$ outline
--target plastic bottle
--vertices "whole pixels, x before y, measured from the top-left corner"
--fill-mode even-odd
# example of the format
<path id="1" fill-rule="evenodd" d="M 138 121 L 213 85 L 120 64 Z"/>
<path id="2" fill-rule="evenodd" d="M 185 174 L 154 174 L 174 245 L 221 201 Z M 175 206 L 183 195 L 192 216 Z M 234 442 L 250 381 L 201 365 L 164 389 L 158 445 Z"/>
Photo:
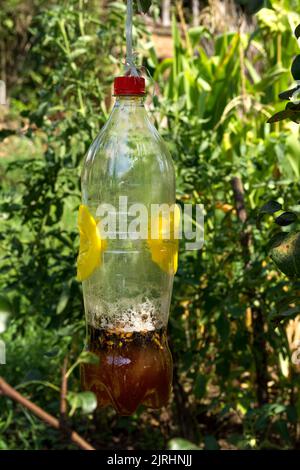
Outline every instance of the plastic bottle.
<path id="1" fill-rule="evenodd" d="M 83 388 L 96 394 L 99 407 L 112 405 L 119 414 L 130 415 L 142 404 L 152 408 L 160 408 L 168 403 L 172 385 L 172 359 L 167 340 L 167 326 L 174 274 L 177 268 L 177 241 L 173 231 L 175 195 L 175 179 L 172 159 L 163 141 L 147 115 L 144 105 L 145 82 L 142 77 L 116 77 L 114 85 L 116 101 L 108 121 L 91 146 L 84 161 L 82 176 L 82 203 L 79 214 L 80 250 L 78 261 L 78 279 L 82 281 L 87 328 L 86 349 L 99 356 L 99 364 L 83 364 L 81 372 Z M 135 218 L 132 211 L 137 203 L 146 208 L 149 225 L 143 238 L 137 238 L 129 223 Z M 164 208 L 171 208 L 171 229 L 165 231 L 167 216 L 163 210 L 154 216 L 151 211 L 155 204 L 165 204 Z M 118 223 L 107 226 L 115 217 Z M 155 237 L 149 230 L 154 225 Z M 123 223 L 127 216 L 128 224 Z"/>

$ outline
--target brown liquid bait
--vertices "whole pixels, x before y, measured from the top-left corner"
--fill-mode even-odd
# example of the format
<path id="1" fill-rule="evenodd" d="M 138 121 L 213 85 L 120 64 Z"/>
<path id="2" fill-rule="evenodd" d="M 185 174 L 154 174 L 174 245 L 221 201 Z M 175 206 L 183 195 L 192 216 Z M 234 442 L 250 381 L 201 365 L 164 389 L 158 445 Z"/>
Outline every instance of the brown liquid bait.
<path id="1" fill-rule="evenodd" d="M 120 415 L 131 415 L 142 404 L 150 408 L 157 409 L 167 404 L 170 396 L 172 384 L 172 358 L 167 341 L 165 329 L 142 332 L 122 332 L 97 329 L 88 326 L 88 345 L 87 350 L 92 352 L 99 357 L 99 364 L 81 364 L 81 376 L 83 388 L 95 393 L 97 397 L 98 407 L 112 405 Z"/>

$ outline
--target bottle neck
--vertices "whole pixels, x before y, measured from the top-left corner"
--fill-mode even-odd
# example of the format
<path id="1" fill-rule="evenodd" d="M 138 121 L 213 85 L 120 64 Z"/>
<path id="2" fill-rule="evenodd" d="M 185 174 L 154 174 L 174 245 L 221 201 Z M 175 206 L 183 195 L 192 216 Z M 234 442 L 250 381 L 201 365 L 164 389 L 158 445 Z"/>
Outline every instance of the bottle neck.
<path id="1" fill-rule="evenodd" d="M 123 128 L 131 129 L 145 126 L 147 127 L 151 126 L 147 112 L 144 105 L 144 97 L 139 95 L 140 96 L 132 96 L 134 95 L 126 96 L 116 96 L 116 101 L 112 110 L 109 121 L 110 125 L 114 125 L 117 121 L 122 123 Z"/>
<path id="2" fill-rule="evenodd" d="M 144 96 L 136 95 L 138 96 L 134 95 L 127 96 L 119 95 L 120 96 L 116 96 L 115 107 L 116 108 L 124 108 L 122 107 L 131 108 L 143 108 L 144 106 Z"/>

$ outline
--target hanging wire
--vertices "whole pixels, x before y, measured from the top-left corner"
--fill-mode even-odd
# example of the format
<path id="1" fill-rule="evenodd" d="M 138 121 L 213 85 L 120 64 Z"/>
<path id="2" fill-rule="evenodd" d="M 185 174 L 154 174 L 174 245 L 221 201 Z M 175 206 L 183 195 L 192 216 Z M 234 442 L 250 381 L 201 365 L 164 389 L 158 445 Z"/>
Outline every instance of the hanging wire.
<path id="1" fill-rule="evenodd" d="M 127 0 L 127 4 L 126 25 L 126 54 L 125 71 L 126 75 L 139 76 L 138 72 L 134 63 L 134 59 L 132 43 L 132 33 L 133 13 L 133 9 L 132 0 Z"/>
<path id="2" fill-rule="evenodd" d="M 138 76 L 143 75 L 150 80 L 153 86 L 152 99 L 159 94 L 159 88 L 158 83 L 154 80 L 146 66 L 142 66 L 138 70 L 135 64 L 135 55 L 133 52 L 133 42 L 132 38 L 133 18 L 133 4 L 132 0 L 127 0 L 126 25 L 126 49 L 125 70 L 125 74 L 129 76 Z"/>

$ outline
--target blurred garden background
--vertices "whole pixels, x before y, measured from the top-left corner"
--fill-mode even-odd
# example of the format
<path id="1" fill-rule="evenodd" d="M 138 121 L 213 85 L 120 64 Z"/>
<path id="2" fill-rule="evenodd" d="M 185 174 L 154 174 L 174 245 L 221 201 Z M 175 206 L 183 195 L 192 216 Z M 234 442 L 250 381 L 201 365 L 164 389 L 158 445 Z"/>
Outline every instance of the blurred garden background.
<path id="1" fill-rule="evenodd" d="M 6 365 L 0 365 L 0 375 L 19 392 L 51 414 L 59 417 L 63 364 L 68 368 L 67 423 L 97 449 L 159 449 L 174 448 L 225 449 L 300 449 L 300 330 L 300 284 L 297 275 L 290 279 L 281 272 L 269 257 L 268 242 L 276 232 L 297 229 L 297 218 L 293 219 L 293 225 L 280 228 L 271 214 L 281 207 L 297 215 L 300 205 L 300 145 L 298 124 L 287 121 L 268 124 L 267 120 L 284 106 L 277 95 L 293 85 L 290 67 L 300 48 L 293 31 L 300 22 L 299 0 L 248 0 L 154 1 L 147 15 L 136 14 L 134 21 L 135 48 L 138 62 L 148 77 L 147 108 L 170 150 L 176 165 L 178 202 L 202 203 L 205 207 L 205 246 L 200 252 L 181 251 L 175 280 L 169 326 L 169 338 L 174 360 L 173 397 L 168 408 L 158 411 L 141 409 L 131 417 L 118 417 L 112 409 L 96 410 L 93 395 L 81 392 L 78 365 L 81 361 L 85 330 L 81 286 L 76 280 L 76 260 L 78 249 L 77 216 L 80 199 L 80 179 L 81 163 L 89 145 L 107 118 L 113 103 L 111 96 L 113 78 L 123 70 L 125 3 L 99 0 L 0 0 L 0 77 L 7 85 L 7 104 L 0 106 L 1 249 L 0 334 L 6 346 Z M 0 449 L 71 449 L 75 447 L 64 434 L 46 425 L 25 408 L 2 395 L 0 399 Z"/>

